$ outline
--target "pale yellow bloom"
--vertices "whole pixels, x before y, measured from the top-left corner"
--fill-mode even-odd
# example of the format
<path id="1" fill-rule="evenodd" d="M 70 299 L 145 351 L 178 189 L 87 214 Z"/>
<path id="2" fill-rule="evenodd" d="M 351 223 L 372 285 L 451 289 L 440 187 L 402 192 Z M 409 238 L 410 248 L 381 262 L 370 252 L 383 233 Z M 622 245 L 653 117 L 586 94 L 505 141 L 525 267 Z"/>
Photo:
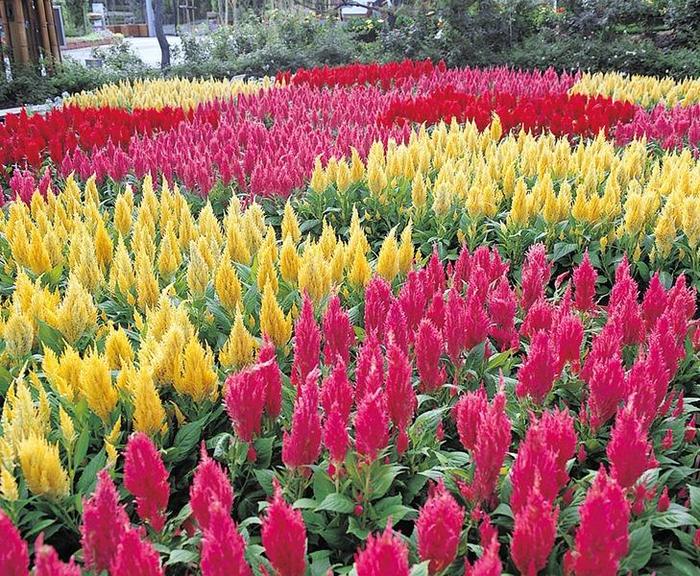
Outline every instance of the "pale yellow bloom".
<path id="1" fill-rule="evenodd" d="M 294 244 L 298 243 L 301 237 L 301 234 L 297 217 L 292 206 L 290 201 L 288 200 L 285 205 L 283 217 L 281 225 L 281 232 L 283 241 L 290 237 Z"/>
<path id="2" fill-rule="evenodd" d="M 129 339 L 125 331 L 121 327 L 110 331 L 105 342 L 105 355 L 109 366 L 111 370 L 116 370 L 121 369 L 124 365 L 129 364 L 133 361 L 134 355 Z"/>
<path id="3" fill-rule="evenodd" d="M 389 234 L 385 239 L 380 249 L 377 261 L 377 273 L 391 283 L 397 275 L 399 270 L 398 244 L 395 235 L 395 229 L 392 229 Z"/>
<path id="4" fill-rule="evenodd" d="M 89 407 L 103 422 L 107 422 L 111 414 L 116 407 L 118 400 L 117 390 L 112 383 L 109 367 L 105 359 L 96 352 L 92 352 L 83 360 L 80 378 L 80 385 Z"/>
<path id="5" fill-rule="evenodd" d="M 68 282 L 68 286 L 63 300 L 57 312 L 57 327 L 69 344 L 73 344 L 89 331 L 95 328 L 97 321 L 97 311 L 91 295 L 74 275 L 70 275 Z"/>
<path id="6" fill-rule="evenodd" d="M 219 360 L 221 364 L 227 368 L 239 369 L 251 363 L 253 360 L 256 347 L 254 338 L 248 331 L 244 324 L 242 312 L 239 308 L 236 312 L 235 320 L 230 335 L 219 354 Z"/>
<path id="7" fill-rule="evenodd" d="M 25 357 L 31 352 L 34 336 L 34 330 L 32 324 L 28 318 L 18 310 L 14 310 L 5 324 L 2 331 L 3 337 L 5 341 L 5 350 L 11 357 L 19 359 Z"/>
<path id="8" fill-rule="evenodd" d="M 147 370 L 139 370 L 133 386 L 133 404 L 134 408 L 133 421 L 135 430 L 153 436 L 159 433 L 164 429 L 166 421 L 166 414 L 151 375 Z"/>
<path id="9" fill-rule="evenodd" d="M 291 318 L 285 316 L 278 303 L 275 296 L 275 292 L 270 284 L 267 284 L 263 290 L 262 301 L 260 311 L 260 326 L 262 334 L 269 336 L 276 345 L 281 348 L 286 345 L 291 336 L 292 328 Z"/>
<path id="10" fill-rule="evenodd" d="M 201 402 L 206 399 L 215 400 L 218 395 L 218 379 L 213 366 L 213 360 L 211 352 L 200 344 L 197 338 L 192 336 L 187 343 L 182 354 L 182 371 L 175 383 L 175 389 L 180 393 L 189 396 L 196 402 Z"/>
<path id="11" fill-rule="evenodd" d="M 216 272 L 214 280 L 214 285 L 217 296 L 224 307 L 232 314 L 241 301 L 242 295 L 242 290 L 239 278 L 235 268 L 230 259 L 224 257 L 221 262 Z"/>
<path id="12" fill-rule="evenodd" d="M 29 489 L 34 495 L 43 496 L 50 498 L 60 498 L 67 495 L 69 489 L 67 473 L 62 466 L 57 445 L 48 442 L 42 437 L 32 435 L 21 442 L 18 448 L 18 459 L 21 471 Z"/>

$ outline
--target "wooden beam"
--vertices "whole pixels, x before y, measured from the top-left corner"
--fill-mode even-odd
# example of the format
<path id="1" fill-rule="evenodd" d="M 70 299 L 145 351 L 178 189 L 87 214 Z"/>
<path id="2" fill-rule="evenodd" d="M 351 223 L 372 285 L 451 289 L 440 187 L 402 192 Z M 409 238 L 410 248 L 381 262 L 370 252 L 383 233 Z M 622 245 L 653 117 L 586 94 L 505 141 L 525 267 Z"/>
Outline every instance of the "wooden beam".
<path id="1" fill-rule="evenodd" d="M 39 34 L 41 39 L 41 43 L 44 59 L 48 61 L 52 58 L 52 54 L 48 26 L 46 10 L 46 5 L 44 0 L 35 0 L 35 5 L 37 9 L 37 25 L 39 29 Z"/>
<path id="2" fill-rule="evenodd" d="M 48 29 L 52 56 L 55 63 L 61 63 L 61 54 L 58 39 L 53 9 L 53 4 L 52 0 L 38 0 L 40 1 L 44 1 L 46 6 Z"/>
<path id="3" fill-rule="evenodd" d="M 12 0 L 12 5 L 13 17 L 9 24 L 9 28 L 11 35 L 11 44 L 14 63 L 21 65 L 25 65 L 31 62 L 27 35 L 25 23 L 25 17 L 22 0 Z"/>

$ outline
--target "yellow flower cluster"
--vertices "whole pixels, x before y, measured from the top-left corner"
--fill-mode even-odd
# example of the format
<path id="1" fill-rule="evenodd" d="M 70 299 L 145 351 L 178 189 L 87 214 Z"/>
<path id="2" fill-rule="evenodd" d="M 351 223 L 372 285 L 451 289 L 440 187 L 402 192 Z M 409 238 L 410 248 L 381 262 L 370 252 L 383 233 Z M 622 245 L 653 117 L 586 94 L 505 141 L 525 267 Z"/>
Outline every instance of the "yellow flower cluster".
<path id="1" fill-rule="evenodd" d="M 548 227 L 567 220 L 576 226 L 588 228 L 592 237 L 625 237 L 633 239 L 632 249 L 643 234 L 654 234 L 658 253 L 667 256 L 678 234 L 684 234 L 691 249 L 697 249 L 700 235 L 700 163 L 688 151 L 666 153 L 658 157 L 648 151 L 644 141 L 635 141 L 620 150 L 601 136 L 593 141 L 572 145 L 569 140 L 546 135 L 534 137 L 523 132 L 498 139 L 498 125 L 481 133 L 472 125 L 461 126 L 441 124 L 429 133 L 423 129 L 412 134 L 408 144 L 398 145 L 391 140 L 385 150 L 380 143 L 373 144 L 365 167 L 359 158 L 330 161 L 325 168 L 318 164 L 311 179 L 311 188 L 317 190 L 333 185 L 340 191 L 365 180 L 368 191 L 382 205 L 390 202 L 398 205 L 410 198 L 410 205 L 404 206 L 417 218 L 429 211 L 438 218 L 460 218 L 465 212 L 473 220 L 490 219 L 500 221 L 512 229 L 527 228 L 540 218 Z M 349 184 L 344 175 L 349 171 Z M 409 185 L 411 194 L 404 193 Z"/>
<path id="2" fill-rule="evenodd" d="M 647 107 L 660 103 L 670 106 L 680 105 L 687 106 L 700 103 L 700 79 L 694 78 L 686 78 L 680 81 L 667 77 L 660 78 L 651 76 L 629 75 L 616 72 L 583 74 L 570 90 L 571 94 L 598 95 L 607 96 L 619 101 L 628 101 Z"/>
<path id="3" fill-rule="evenodd" d="M 244 81 L 237 80 L 189 79 L 182 78 L 162 79 L 138 79 L 131 81 L 123 81 L 116 84 L 108 84 L 94 90 L 77 93 L 66 99 L 66 103 L 77 105 L 82 108 L 91 107 L 151 108 L 160 109 L 166 107 L 180 107 L 186 110 L 196 107 L 199 103 L 232 98 L 240 94 L 251 94 L 271 88 L 274 83 L 273 79 L 266 77 L 261 80 Z"/>

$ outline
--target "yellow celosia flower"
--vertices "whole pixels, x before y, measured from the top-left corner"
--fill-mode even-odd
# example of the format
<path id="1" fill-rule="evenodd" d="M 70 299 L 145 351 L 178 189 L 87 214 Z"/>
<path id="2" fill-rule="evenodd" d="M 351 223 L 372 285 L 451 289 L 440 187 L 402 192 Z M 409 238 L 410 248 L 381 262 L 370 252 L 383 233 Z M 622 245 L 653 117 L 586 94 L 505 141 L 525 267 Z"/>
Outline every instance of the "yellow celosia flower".
<path id="1" fill-rule="evenodd" d="M 388 185 L 388 180 L 382 165 L 378 162 L 368 161 L 367 178 L 368 189 L 372 195 L 379 197 L 380 195 Z"/>
<path id="2" fill-rule="evenodd" d="M 239 278 L 235 268 L 230 259 L 224 257 L 221 262 L 216 272 L 214 280 L 214 285 L 215 291 L 222 305 L 232 314 L 241 301 L 242 290 Z"/>
<path id="3" fill-rule="evenodd" d="M 5 349 L 9 356 L 18 359 L 25 357 L 31 352 L 34 336 L 34 329 L 30 320 L 18 310 L 14 310 L 5 324 L 2 331 L 3 337 L 5 341 Z"/>
<path id="4" fill-rule="evenodd" d="M 166 421 L 166 414 L 151 375 L 147 370 L 139 370 L 133 386 L 133 404 L 134 408 L 133 417 L 134 430 L 153 436 L 161 432 L 164 428 Z"/>
<path id="5" fill-rule="evenodd" d="M 97 311 L 91 295 L 74 275 L 70 275 L 68 282 L 68 286 L 63 300 L 57 312 L 57 327 L 69 344 L 73 344 L 90 330 L 95 328 L 97 321 Z"/>
<path id="6" fill-rule="evenodd" d="M 59 413 L 59 425 L 66 450 L 70 451 L 77 437 L 72 417 L 60 406 Z"/>
<path id="7" fill-rule="evenodd" d="M 324 254 L 321 244 L 308 244 L 300 260 L 298 275 L 299 292 L 303 293 L 307 293 L 312 300 L 317 303 L 330 291 L 331 277 L 327 258 Z"/>
<path id="8" fill-rule="evenodd" d="M 351 159 L 350 174 L 352 183 L 359 183 L 364 179 L 365 175 L 365 167 L 360 156 L 358 152 L 355 148 L 351 148 Z"/>
<path id="9" fill-rule="evenodd" d="M 95 234 L 95 239 L 94 241 L 98 265 L 104 273 L 112 260 L 113 250 L 113 244 L 101 218 L 100 217 Z"/>
<path id="10" fill-rule="evenodd" d="M 257 256 L 257 268 L 256 281 L 259 289 L 262 290 L 268 283 L 276 294 L 278 290 L 278 283 L 277 272 L 274 263 L 275 260 L 273 251 L 266 242 L 261 248 Z"/>
<path id="11" fill-rule="evenodd" d="M 357 246 L 353 255 L 348 276 L 349 281 L 354 287 L 363 288 L 369 282 L 371 275 L 371 270 L 366 257 L 360 246 Z"/>
<path id="12" fill-rule="evenodd" d="M 135 277 L 137 300 L 140 309 L 144 311 L 157 303 L 159 292 L 158 282 L 153 271 L 152 263 L 149 259 L 147 254 L 140 252 L 136 254 L 135 265 Z"/>
<path id="13" fill-rule="evenodd" d="M 412 237 L 412 222 L 409 220 L 401 235 L 401 240 L 398 253 L 399 267 L 399 271 L 404 275 L 408 273 L 414 258 L 414 249 Z"/>
<path id="14" fill-rule="evenodd" d="M 676 236 L 677 232 L 673 217 L 670 211 L 664 210 L 659 217 L 654 229 L 655 243 L 656 250 L 660 257 L 664 258 L 671 252 Z"/>
<path id="15" fill-rule="evenodd" d="M 224 367 L 234 369 L 239 369 L 251 363 L 253 360 L 256 347 L 255 340 L 245 327 L 240 307 L 236 312 L 235 320 L 230 334 L 224 346 L 219 353 L 219 361 Z"/>
<path id="16" fill-rule="evenodd" d="M 109 367 L 105 359 L 96 352 L 93 352 L 83 360 L 80 378 L 80 385 L 89 407 L 103 422 L 107 422 L 111 414 L 116 407 L 118 400 L 117 389 L 113 386 Z"/>
<path id="17" fill-rule="evenodd" d="M 177 238 L 174 231 L 173 225 L 169 223 L 160 246 L 158 261 L 158 268 L 161 278 L 167 281 L 171 280 L 181 263 L 182 257 Z"/>
<path id="18" fill-rule="evenodd" d="M 119 370 L 125 365 L 130 364 L 133 360 L 134 354 L 126 332 L 121 328 L 110 331 L 105 342 L 105 354 L 110 370 Z"/>
<path id="19" fill-rule="evenodd" d="M 298 277 L 299 263 L 299 259 L 293 239 L 291 235 L 287 235 L 284 240 L 280 253 L 280 258 L 279 265 L 282 278 L 289 283 L 295 283 Z"/>
<path id="20" fill-rule="evenodd" d="M 413 178 L 411 191 L 412 193 L 412 206 L 418 211 L 423 210 L 426 204 L 427 198 L 427 191 L 422 173 L 418 171 Z"/>
<path id="21" fill-rule="evenodd" d="M 322 166 L 319 158 L 317 158 L 315 162 L 314 169 L 312 173 L 309 185 L 310 189 L 315 192 L 319 193 L 323 192 L 328 188 L 329 180 Z"/>
<path id="22" fill-rule="evenodd" d="M 377 273 L 391 283 L 399 272 L 398 244 L 395 235 L 395 229 L 392 229 L 389 234 L 385 239 L 380 249 L 377 261 Z"/>
<path id="23" fill-rule="evenodd" d="M 31 235 L 31 239 L 28 248 L 28 261 L 29 267 L 35 275 L 39 275 L 51 269 L 51 258 L 43 237 L 37 228 L 33 228 Z"/>
<path id="24" fill-rule="evenodd" d="M 48 443 L 43 437 L 33 435 L 19 443 L 18 450 L 18 459 L 21 471 L 29 489 L 34 495 L 45 496 L 51 498 L 60 498 L 67 495 L 69 489 L 67 473 L 62 466 L 57 445 Z"/>
<path id="25" fill-rule="evenodd" d="M 17 482 L 13 473 L 3 466 L 0 472 L 0 495 L 6 502 L 15 502 L 19 497 L 19 492 Z"/>
<path id="26" fill-rule="evenodd" d="M 209 268 L 199 248 L 196 243 L 191 242 L 190 247 L 190 256 L 187 271 L 187 285 L 189 289 L 190 296 L 194 299 L 199 299 L 203 297 L 209 281 Z"/>
<path id="27" fill-rule="evenodd" d="M 260 311 L 260 326 L 262 334 L 269 336 L 276 345 L 281 348 L 286 345 L 291 336 L 292 326 L 291 318 L 285 316 L 278 303 L 275 296 L 275 292 L 270 284 L 267 284 L 263 290 L 262 301 Z"/>
<path id="28" fill-rule="evenodd" d="M 68 345 L 64 350 L 60 360 L 51 348 L 44 347 L 44 353 L 42 365 L 43 370 L 49 382 L 54 390 L 69 401 L 73 402 L 80 391 L 79 382 L 82 365 L 82 360 L 77 352 Z"/>
<path id="29" fill-rule="evenodd" d="M 122 194 L 119 194 L 115 202 L 114 223 L 115 227 L 122 237 L 127 237 L 131 228 L 132 222 L 133 196 L 130 186 L 127 186 L 126 192 Z"/>
<path id="30" fill-rule="evenodd" d="M 174 384 L 177 391 L 190 397 L 196 402 L 201 402 L 206 399 L 215 400 L 218 395 L 218 379 L 213 367 L 213 359 L 210 350 L 205 350 L 194 335 L 189 340 L 184 349 L 182 357 L 182 372 Z"/>
<path id="31" fill-rule="evenodd" d="M 288 200 L 285 205 L 283 217 L 281 225 L 281 232 L 283 241 L 290 237 L 294 244 L 298 243 L 301 237 L 301 234 L 297 217 L 289 200 Z"/>
<path id="32" fill-rule="evenodd" d="M 342 194 L 346 192 L 349 188 L 352 183 L 352 175 L 351 170 L 347 163 L 344 160 L 338 163 L 338 167 L 336 172 L 335 181 L 337 190 Z"/>

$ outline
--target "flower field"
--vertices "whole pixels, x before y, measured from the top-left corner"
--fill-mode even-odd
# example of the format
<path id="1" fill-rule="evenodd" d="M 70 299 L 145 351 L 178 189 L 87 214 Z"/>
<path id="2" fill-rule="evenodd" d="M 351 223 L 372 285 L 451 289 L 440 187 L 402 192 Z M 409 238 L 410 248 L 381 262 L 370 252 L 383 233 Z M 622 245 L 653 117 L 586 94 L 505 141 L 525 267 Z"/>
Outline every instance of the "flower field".
<path id="1" fill-rule="evenodd" d="M 700 563 L 700 450 L 695 419 L 700 406 L 700 81 L 497 69 L 448 69 L 442 64 L 407 62 L 303 70 L 257 81 L 155 80 L 109 86 L 70 97 L 66 105 L 43 116 L 17 115 L 0 126 L 0 506 L 0 574 L 48 576 L 98 575 L 417 576 L 697 574 Z"/>

